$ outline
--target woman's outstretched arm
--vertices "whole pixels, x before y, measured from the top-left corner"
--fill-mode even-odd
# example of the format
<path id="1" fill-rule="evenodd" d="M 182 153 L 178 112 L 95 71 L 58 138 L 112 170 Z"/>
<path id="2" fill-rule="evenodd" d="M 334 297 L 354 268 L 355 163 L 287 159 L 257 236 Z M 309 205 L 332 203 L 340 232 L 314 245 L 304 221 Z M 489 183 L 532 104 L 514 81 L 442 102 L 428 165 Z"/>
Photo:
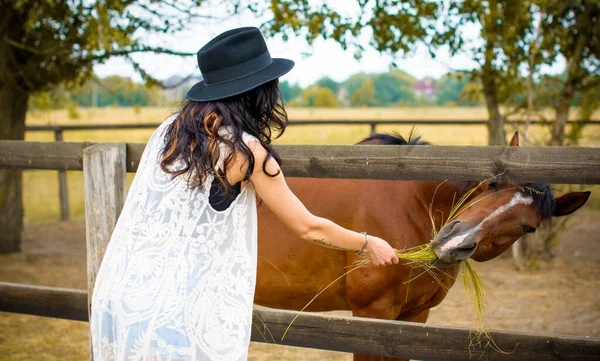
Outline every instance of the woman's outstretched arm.
<path id="1" fill-rule="evenodd" d="M 327 219 L 313 215 L 292 192 L 288 186 L 277 162 L 272 158 L 267 161 L 266 169 L 269 174 L 279 173 L 276 177 L 271 177 L 264 173 L 262 165 L 267 155 L 267 151 L 257 141 L 248 143 L 255 157 L 255 165 L 254 172 L 250 178 L 257 194 L 265 205 L 293 232 L 301 238 L 329 248 L 356 251 L 363 249 L 365 243 L 365 235 L 346 229 Z M 369 256 L 374 265 L 378 266 L 387 264 L 398 263 L 398 259 L 394 250 L 386 241 L 368 234 L 368 242 L 363 252 Z"/>

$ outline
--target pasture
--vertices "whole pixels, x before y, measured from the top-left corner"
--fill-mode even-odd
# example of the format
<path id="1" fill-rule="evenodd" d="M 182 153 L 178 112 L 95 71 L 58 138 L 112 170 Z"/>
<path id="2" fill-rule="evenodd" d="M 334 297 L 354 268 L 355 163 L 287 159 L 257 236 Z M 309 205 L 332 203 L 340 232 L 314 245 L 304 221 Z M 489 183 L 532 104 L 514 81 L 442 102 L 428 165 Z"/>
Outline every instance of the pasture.
<path id="1" fill-rule="evenodd" d="M 477 264 L 476 269 L 497 297 L 489 301 L 487 322 L 490 328 L 521 331 L 600 336 L 599 310 L 596 292 L 600 283 L 595 275 L 600 268 L 599 188 L 585 187 L 592 190 L 594 198 L 578 213 L 572 217 L 558 237 L 557 258 L 550 263 L 538 265 L 541 269 L 517 273 L 508 258 L 501 258 L 485 264 Z M 68 172 L 71 216 L 74 222 L 56 224 L 59 214 L 56 171 L 25 171 L 24 176 L 25 227 L 23 253 L 0 257 L 0 280 L 63 287 L 86 288 L 85 255 L 85 235 L 83 221 L 83 173 Z M 49 360 L 79 360 L 87 356 L 87 323 L 83 323 L 9 314 L 0 314 L 0 360 L 28 360 L 34 355 L 42 355 Z M 311 120 L 326 119 L 485 119 L 485 108 L 387 108 L 379 109 L 290 109 L 290 118 Z M 171 112 L 167 109 L 142 109 L 138 115 L 131 109 L 80 109 L 81 120 L 69 121 L 63 111 L 28 117 L 28 124 L 64 124 L 160 122 Z M 368 135 L 368 126 L 331 126 L 313 127 L 290 127 L 278 144 L 352 144 Z M 435 145 L 486 145 L 486 131 L 482 126 L 422 126 L 416 132 Z M 351 360 L 351 355 L 337 353 L 258 344 L 252 344 L 250 360 Z M 469 326 L 473 318 L 460 285 L 456 284 L 443 304 L 432 311 L 429 323 Z M 65 133 L 65 141 L 119 141 L 146 142 L 152 131 L 81 131 Z M 581 145 L 600 145 L 600 127 L 590 125 L 584 133 Z M 52 141 L 52 133 L 27 133 L 26 140 Z M 532 127 L 532 145 L 540 141 L 548 132 L 541 127 Z M 378 132 L 397 131 L 404 135 L 409 133 L 411 127 L 379 127 Z M 134 174 L 128 174 L 129 182 Z"/>

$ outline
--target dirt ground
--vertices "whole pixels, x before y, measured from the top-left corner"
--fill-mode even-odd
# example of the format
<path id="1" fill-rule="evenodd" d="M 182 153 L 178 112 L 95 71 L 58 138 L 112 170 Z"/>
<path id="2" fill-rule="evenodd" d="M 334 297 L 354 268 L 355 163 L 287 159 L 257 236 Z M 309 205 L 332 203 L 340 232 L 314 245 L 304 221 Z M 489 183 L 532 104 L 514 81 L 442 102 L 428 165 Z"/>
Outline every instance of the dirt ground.
<path id="1" fill-rule="evenodd" d="M 581 210 L 569 219 L 566 230 L 560 233 L 554 259 L 550 262 L 539 263 L 536 268 L 520 272 L 516 270 L 510 257 L 502 257 L 483 264 L 474 265 L 483 280 L 492 291 L 493 297 L 488 301 L 486 321 L 489 328 L 515 331 L 575 335 L 600 336 L 600 210 L 588 209 Z M 0 281 L 86 289 L 85 242 L 85 229 L 82 223 L 60 223 L 55 225 L 27 226 L 24 231 L 23 253 L 0 256 Z M 87 360 L 88 348 L 88 323 L 5 313 L 0 313 L 0 360 Z M 255 361 L 276 360 L 352 360 L 351 354 L 251 343 L 249 360 Z M 457 283 L 441 305 L 432 310 L 428 323 L 449 325 L 470 326 L 474 319 L 471 307 L 466 298 L 461 284 Z"/>

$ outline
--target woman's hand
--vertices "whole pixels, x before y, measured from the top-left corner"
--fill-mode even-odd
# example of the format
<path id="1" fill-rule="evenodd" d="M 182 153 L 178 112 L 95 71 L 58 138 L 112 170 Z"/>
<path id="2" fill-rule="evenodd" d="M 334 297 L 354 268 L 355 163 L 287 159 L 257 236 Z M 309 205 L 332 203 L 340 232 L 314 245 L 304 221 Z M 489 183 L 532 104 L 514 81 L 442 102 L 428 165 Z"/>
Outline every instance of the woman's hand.
<path id="1" fill-rule="evenodd" d="M 372 264 L 376 266 L 390 265 L 399 263 L 399 259 L 396 254 L 396 252 L 387 242 L 380 238 L 374 236 L 368 235 L 368 243 L 364 253 L 366 253 L 371 260 Z"/>
<path id="2" fill-rule="evenodd" d="M 330 220 L 313 215 L 292 192 L 289 188 L 278 164 L 272 157 L 266 162 L 266 171 L 270 174 L 278 174 L 273 177 L 266 175 L 262 166 L 268 153 L 256 140 L 248 144 L 255 157 L 255 168 L 250 179 L 254 186 L 255 191 L 262 201 L 282 223 L 301 239 L 314 242 L 322 246 L 345 251 L 355 251 L 361 249 L 365 243 L 365 239 L 362 233 L 352 231 L 338 225 Z M 399 263 L 399 261 L 393 248 L 386 242 L 378 237 L 368 236 L 367 248 L 362 252 L 367 254 L 376 266 Z M 241 168 L 238 176 L 241 180 L 246 171 L 248 162 L 243 161 L 236 168 Z"/>

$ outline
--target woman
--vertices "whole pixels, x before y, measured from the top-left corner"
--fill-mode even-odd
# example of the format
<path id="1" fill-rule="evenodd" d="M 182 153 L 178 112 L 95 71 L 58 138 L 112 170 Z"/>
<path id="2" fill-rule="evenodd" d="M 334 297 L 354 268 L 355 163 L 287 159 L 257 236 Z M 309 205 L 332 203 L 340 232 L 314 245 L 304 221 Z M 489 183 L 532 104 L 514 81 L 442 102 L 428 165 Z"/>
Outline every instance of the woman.
<path id="1" fill-rule="evenodd" d="M 279 166 L 279 156 L 270 146 L 272 130 L 283 132 L 288 122 L 279 91 L 278 78 L 290 70 L 295 63 L 286 59 L 272 59 L 260 31 L 255 28 L 241 28 L 222 33 L 198 51 L 198 61 L 204 80 L 192 87 L 181 110 L 161 124 L 149 139 L 97 276 L 92 297 L 91 336 L 95 361 L 117 360 L 140 361 L 176 360 L 246 360 L 251 331 L 253 298 L 256 279 L 257 239 L 256 197 L 299 237 L 326 247 L 366 254 L 376 266 L 399 262 L 394 251 L 383 239 L 343 228 L 328 220 L 312 215 L 288 188 Z"/>

